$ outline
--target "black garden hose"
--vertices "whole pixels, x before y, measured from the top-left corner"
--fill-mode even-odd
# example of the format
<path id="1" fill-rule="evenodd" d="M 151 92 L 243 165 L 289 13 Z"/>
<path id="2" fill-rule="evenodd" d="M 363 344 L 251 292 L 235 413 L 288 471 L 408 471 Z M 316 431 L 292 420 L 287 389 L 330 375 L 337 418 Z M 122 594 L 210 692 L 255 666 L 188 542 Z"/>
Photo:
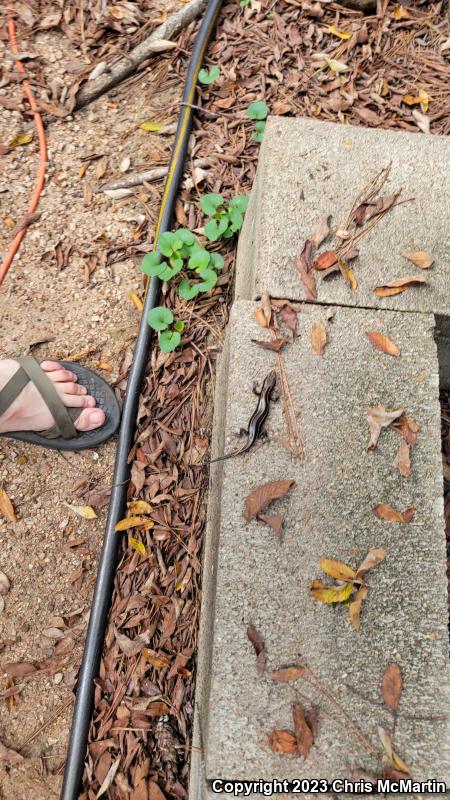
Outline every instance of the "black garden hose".
<path id="1" fill-rule="evenodd" d="M 81 786 L 94 698 L 94 680 L 98 674 L 112 593 L 120 541 L 120 535 L 115 530 L 116 524 L 124 515 L 130 469 L 127 459 L 134 442 L 139 395 L 149 357 L 152 334 L 147 322 L 148 312 L 157 305 L 160 291 L 160 280 L 152 277 L 147 287 L 143 311 L 127 386 L 117 447 L 113 483 L 105 534 L 102 547 L 82 662 L 80 669 L 61 795 L 60 800 L 77 800 Z M 223 0 L 209 0 L 194 46 L 187 74 L 172 156 L 161 205 L 155 237 L 155 248 L 160 234 L 170 230 L 175 202 L 184 164 L 193 115 L 192 104 L 195 94 L 199 71 L 207 45 Z"/>

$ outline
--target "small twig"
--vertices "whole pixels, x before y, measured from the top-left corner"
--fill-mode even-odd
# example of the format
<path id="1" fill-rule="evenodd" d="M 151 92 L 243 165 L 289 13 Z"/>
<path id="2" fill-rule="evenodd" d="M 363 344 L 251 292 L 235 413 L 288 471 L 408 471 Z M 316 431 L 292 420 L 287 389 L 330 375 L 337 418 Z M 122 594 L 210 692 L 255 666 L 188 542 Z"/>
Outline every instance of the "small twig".
<path id="1" fill-rule="evenodd" d="M 379 758 L 379 753 L 375 749 L 368 738 L 340 704 L 334 697 L 319 681 L 312 670 L 306 666 L 305 669 L 305 679 L 307 680 L 321 692 L 338 711 L 342 714 L 354 731 L 356 735 L 363 745 L 368 753 L 377 758 Z"/>
<path id="2" fill-rule="evenodd" d="M 71 697 L 67 702 L 59 706 L 53 714 L 39 726 L 33 732 L 17 749 L 19 753 L 45 729 L 49 725 L 67 708 L 74 702 L 74 697 Z"/>
<path id="3" fill-rule="evenodd" d="M 154 30 L 151 34 L 131 50 L 126 56 L 113 64 L 108 72 L 101 75 L 95 79 L 86 83 L 77 94 L 76 99 L 75 110 L 82 108 L 127 78 L 146 60 L 160 50 L 157 44 L 158 40 L 168 40 L 178 35 L 178 33 L 200 15 L 206 4 L 206 0 L 191 0 L 190 4 L 185 5 Z"/>

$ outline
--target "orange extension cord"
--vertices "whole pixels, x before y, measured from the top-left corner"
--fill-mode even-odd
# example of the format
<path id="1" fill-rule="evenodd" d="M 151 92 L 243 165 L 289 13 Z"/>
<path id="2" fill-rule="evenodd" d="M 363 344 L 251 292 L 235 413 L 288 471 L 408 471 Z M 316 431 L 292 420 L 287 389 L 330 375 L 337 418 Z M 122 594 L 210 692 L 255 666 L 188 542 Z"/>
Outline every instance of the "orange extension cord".
<path id="1" fill-rule="evenodd" d="M 34 115 L 34 119 L 38 134 L 39 146 L 39 168 L 37 181 L 34 192 L 27 210 L 27 214 L 34 214 L 38 206 L 40 198 L 45 182 L 45 178 L 47 155 L 47 150 L 45 132 L 42 118 L 38 110 L 29 82 L 25 77 L 22 82 L 24 93 L 29 103 Z M 0 284 L 1 284 L 9 269 L 22 241 L 26 234 L 27 226 L 24 226 L 17 234 L 12 242 L 0 267 Z M 8 4 L 8 35 L 13 53 L 18 54 L 19 50 L 17 43 L 15 25 L 13 15 L 14 9 L 12 4 Z M 21 60 L 16 61 L 18 71 L 26 76 L 26 70 Z"/>

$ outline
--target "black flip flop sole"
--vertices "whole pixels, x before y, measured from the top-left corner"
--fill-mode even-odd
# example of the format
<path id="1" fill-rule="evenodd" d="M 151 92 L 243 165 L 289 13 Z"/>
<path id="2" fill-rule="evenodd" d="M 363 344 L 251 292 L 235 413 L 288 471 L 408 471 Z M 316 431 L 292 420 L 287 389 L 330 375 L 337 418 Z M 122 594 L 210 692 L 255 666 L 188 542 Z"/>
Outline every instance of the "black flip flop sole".
<path id="1" fill-rule="evenodd" d="M 60 437 L 49 439 L 34 432 L 28 431 L 3 434 L 3 437 L 24 441 L 50 449 L 73 451 L 95 448 L 109 439 L 117 430 L 120 424 L 121 413 L 117 399 L 112 389 L 104 379 L 89 369 L 77 363 L 60 361 L 64 368 L 73 371 L 77 376 L 79 385 L 85 386 L 89 395 L 95 397 L 97 407 L 104 411 L 106 419 L 102 426 L 91 431 L 80 432 L 76 438 L 66 439 Z"/>

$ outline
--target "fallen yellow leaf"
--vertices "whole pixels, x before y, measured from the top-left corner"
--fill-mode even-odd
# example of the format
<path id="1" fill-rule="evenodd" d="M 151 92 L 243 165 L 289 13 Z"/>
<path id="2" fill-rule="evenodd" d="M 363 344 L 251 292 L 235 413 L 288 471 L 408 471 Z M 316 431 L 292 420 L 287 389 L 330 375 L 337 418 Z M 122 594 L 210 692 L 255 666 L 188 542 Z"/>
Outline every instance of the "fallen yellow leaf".
<path id="1" fill-rule="evenodd" d="M 143 306 L 144 306 L 143 302 L 137 293 L 135 292 L 130 291 L 128 295 L 130 299 L 134 304 L 139 312 L 143 311 Z"/>
<path id="2" fill-rule="evenodd" d="M 146 555 L 147 553 L 145 546 L 142 541 L 140 541 L 132 537 L 129 537 L 129 544 L 137 551 L 142 555 Z"/>
<path id="3" fill-rule="evenodd" d="M 150 513 L 153 509 L 151 505 L 148 502 L 140 500 L 134 500 L 127 503 L 128 511 L 133 515 L 137 515 L 146 514 Z"/>
<path id="4" fill-rule="evenodd" d="M 14 509 L 11 501 L 4 489 L 0 487 L 0 513 L 4 516 L 7 521 L 12 523 L 16 522 L 16 517 Z"/>
<path id="5" fill-rule="evenodd" d="M 98 518 L 93 508 L 89 506 L 79 506 L 68 504 L 69 503 L 64 503 L 71 511 L 77 515 L 86 519 L 93 519 Z"/>
<path id="6" fill-rule="evenodd" d="M 338 263 L 340 271 L 347 283 L 350 287 L 353 292 L 357 287 L 357 280 L 353 272 L 346 264 L 342 259 L 338 259 Z"/>
<path id="7" fill-rule="evenodd" d="M 409 105 L 420 105 L 423 112 L 426 113 L 429 107 L 430 97 L 424 90 L 420 90 L 417 96 L 409 94 L 405 95 L 402 99 L 405 104 Z"/>
<path id="8" fill-rule="evenodd" d="M 331 559 L 320 559 L 320 565 L 323 571 L 331 577 L 337 580 L 351 581 L 356 578 L 356 571 L 339 561 Z"/>
<path id="9" fill-rule="evenodd" d="M 147 120 L 140 124 L 139 123 L 139 128 L 150 132 L 157 132 L 161 130 L 163 126 L 163 124 L 154 120 Z"/>
<path id="10" fill-rule="evenodd" d="M 352 36 L 351 32 L 343 30 L 339 30 L 334 24 L 332 25 L 327 26 L 327 31 L 342 40 L 346 40 L 350 38 Z"/>
<path id="11" fill-rule="evenodd" d="M 14 147 L 21 146 L 31 143 L 33 139 L 33 134 L 19 134 L 15 136 L 8 146 L 12 148 Z"/>
<path id="12" fill-rule="evenodd" d="M 397 21 L 410 18 L 411 16 L 409 12 L 405 7 L 401 5 L 398 5 L 394 7 L 392 14 L 393 18 Z"/>
<path id="13" fill-rule="evenodd" d="M 144 527 L 145 529 L 149 529 L 153 527 L 154 523 L 150 520 L 144 517 L 138 516 L 133 516 L 121 520 L 116 524 L 115 529 L 116 532 L 127 530 L 130 528 L 139 527 Z"/>
<path id="14" fill-rule="evenodd" d="M 331 587 L 318 581 L 313 581 L 311 585 L 310 593 L 313 598 L 321 602 L 329 604 L 339 602 L 344 602 L 349 598 L 353 591 L 353 583 L 347 583 L 343 586 Z"/>

